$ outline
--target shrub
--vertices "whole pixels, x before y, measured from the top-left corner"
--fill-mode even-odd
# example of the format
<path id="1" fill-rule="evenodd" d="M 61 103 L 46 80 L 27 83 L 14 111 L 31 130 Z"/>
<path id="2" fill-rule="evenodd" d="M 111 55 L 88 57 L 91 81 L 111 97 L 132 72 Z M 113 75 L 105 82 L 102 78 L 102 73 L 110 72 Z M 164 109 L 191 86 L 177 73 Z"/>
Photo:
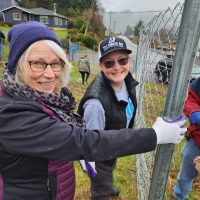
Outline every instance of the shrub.
<path id="1" fill-rule="evenodd" d="M 14 25 L 12 22 L 8 22 L 0 20 L 0 26 L 9 26 L 10 27 Z"/>
<path id="2" fill-rule="evenodd" d="M 68 29 L 68 37 L 70 37 L 78 34 L 79 31 L 77 29 L 73 28 L 72 29 Z"/>
<path id="3" fill-rule="evenodd" d="M 86 27 L 86 23 L 82 18 L 78 17 L 78 19 L 77 17 L 74 23 L 74 28 L 78 29 L 80 33 L 81 31 L 83 33 L 84 32 Z"/>
<path id="4" fill-rule="evenodd" d="M 98 43 L 96 39 L 88 35 L 81 34 L 77 34 L 76 39 L 75 37 L 76 41 L 74 42 L 80 42 L 84 44 L 84 46 L 85 46 L 90 49 L 95 50 L 97 49 Z"/>
<path id="5" fill-rule="evenodd" d="M 73 29 L 74 27 L 74 20 L 73 19 L 69 19 L 68 22 L 68 27 L 69 29 Z"/>

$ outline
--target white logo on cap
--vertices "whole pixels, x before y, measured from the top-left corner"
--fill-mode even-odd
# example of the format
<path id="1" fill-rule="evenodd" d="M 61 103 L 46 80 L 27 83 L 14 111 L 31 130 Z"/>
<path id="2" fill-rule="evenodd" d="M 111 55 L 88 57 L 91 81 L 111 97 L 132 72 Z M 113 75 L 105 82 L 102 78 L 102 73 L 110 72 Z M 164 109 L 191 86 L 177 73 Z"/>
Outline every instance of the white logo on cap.
<path id="1" fill-rule="evenodd" d="M 114 43 L 115 41 L 115 37 L 113 37 L 109 39 L 109 43 Z"/>
<path id="2" fill-rule="evenodd" d="M 115 37 L 111 37 L 113 38 L 110 38 L 108 44 L 106 44 L 106 45 L 102 47 L 104 51 L 105 51 L 110 48 L 117 47 L 123 48 L 124 46 L 124 44 L 120 42 L 115 42 Z"/>

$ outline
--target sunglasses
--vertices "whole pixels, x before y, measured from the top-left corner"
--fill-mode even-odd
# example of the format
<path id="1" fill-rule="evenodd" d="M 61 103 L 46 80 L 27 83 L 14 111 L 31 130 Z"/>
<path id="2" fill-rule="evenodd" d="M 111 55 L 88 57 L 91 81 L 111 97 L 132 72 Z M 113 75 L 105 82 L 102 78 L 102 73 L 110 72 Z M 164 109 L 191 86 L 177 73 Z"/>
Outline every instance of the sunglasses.
<path id="1" fill-rule="evenodd" d="M 116 63 L 117 65 L 117 63 L 122 66 L 123 66 L 127 64 L 129 60 L 129 57 L 125 57 L 121 58 L 117 60 L 106 60 L 102 62 L 106 68 L 111 68 L 115 66 Z"/>

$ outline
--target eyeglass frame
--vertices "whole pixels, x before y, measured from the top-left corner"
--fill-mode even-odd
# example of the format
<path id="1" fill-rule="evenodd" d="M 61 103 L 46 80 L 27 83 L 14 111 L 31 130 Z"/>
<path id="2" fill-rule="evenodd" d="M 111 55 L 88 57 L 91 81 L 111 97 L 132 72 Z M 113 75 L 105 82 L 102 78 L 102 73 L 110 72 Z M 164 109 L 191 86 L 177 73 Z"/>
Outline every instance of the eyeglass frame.
<path id="1" fill-rule="evenodd" d="M 50 66 L 53 72 L 60 72 L 62 68 L 63 70 L 65 63 L 61 58 L 59 61 L 60 63 L 60 69 L 55 71 L 52 67 L 53 64 L 59 64 L 58 62 L 50 63 L 48 63 L 37 61 L 26 60 L 29 64 L 30 69 L 34 72 L 44 72 L 48 66 Z M 34 63 L 38 63 L 42 65 L 40 66 L 44 65 L 44 69 L 40 71 L 35 70 L 32 68 L 32 64 Z"/>

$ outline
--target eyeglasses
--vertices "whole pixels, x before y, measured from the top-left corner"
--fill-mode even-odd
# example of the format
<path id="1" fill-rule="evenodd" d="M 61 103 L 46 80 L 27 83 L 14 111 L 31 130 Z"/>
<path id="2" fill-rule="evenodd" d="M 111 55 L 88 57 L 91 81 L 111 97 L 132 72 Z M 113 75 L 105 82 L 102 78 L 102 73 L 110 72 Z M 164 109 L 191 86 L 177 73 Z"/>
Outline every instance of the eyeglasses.
<path id="1" fill-rule="evenodd" d="M 110 68 L 114 67 L 116 63 L 117 63 L 122 66 L 126 65 L 128 63 L 129 59 L 129 57 L 124 57 L 122 58 L 121 58 L 117 60 L 106 60 L 102 62 L 106 68 Z"/>
<path id="2" fill-rule="evenodd" d="M 39 61 L 28 61 L 27 59 L 27 63 L 28 62 L 30 67 L 33 72 L 41 72 L 45 71 L 45 70 L 49 64 L 53 72 L 60 72 L 62 68 L 64 68 L 65 63 L 63 62 L 65 61 L 59 60 L 61 61 L 57 61 L 54 63 L 47 63 Z"/>

